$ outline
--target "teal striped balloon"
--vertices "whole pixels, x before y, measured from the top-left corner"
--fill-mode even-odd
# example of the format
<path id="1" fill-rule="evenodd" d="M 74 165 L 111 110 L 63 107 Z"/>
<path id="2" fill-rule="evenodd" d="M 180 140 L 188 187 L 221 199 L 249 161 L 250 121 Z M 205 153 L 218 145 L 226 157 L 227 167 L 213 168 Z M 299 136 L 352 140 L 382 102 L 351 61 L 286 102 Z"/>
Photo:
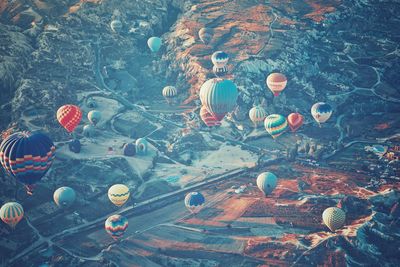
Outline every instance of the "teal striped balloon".
<path id="1" fill-rule="evenodd" d="M 266 112 L 262 107 L 258 105 L 259 106 L 254 106 L 251 110 L 250 108 L 249 114 L 250 120 L 257 126 L 265 120 L 266 116 Z"/>
<path id="2" fill-rule="evenodd" d="M 1 207 L 0 212 L 0 216 L 1 220 L 10 226 L 14 229 L 18 222 L 23 218 L 24 214 L 23 208 L 19 203 L 15 202 L 8 202 Z"/>
<path id="3" fill-rule="evenodd" d="M 270 115 L 265 119 L 264 124 L 266 130 L 274 139 L 282 134 L 287 130 L 288 126 L 287 120 L 284 116 L 277 114 L 274 114 Z"/>
<path id="4" fill-rule="evenodd" d="M 148 46 L 152 52 L 156 53 L 157 52 L 158 52 L 162 44 L 162 42 L 161 38 L 157 37 L 153 37 L 149 38 L 147 42 Z"/>

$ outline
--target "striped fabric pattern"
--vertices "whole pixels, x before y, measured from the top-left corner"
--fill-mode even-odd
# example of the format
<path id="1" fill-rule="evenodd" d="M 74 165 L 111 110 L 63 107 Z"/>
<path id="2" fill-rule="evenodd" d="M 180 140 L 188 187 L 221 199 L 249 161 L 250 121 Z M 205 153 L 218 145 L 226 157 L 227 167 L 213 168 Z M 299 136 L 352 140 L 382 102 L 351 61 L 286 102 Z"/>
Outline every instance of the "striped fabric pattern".
<path id="1" fill-rule="evenodd" d="M 111 202 L 118 207 L 119 207 L 125 204 L 128 199 L 130 195 L 130 193 L 129 189 L 126 185 L 122 184 L 116 184 L 112 186 L 111 186 L 108 191 L 108 196 Z"/>
<path id="2" fill-rule="evenodd" d="M 280 73 L 271 73 L 267 78 L 266 82 L 269 89 L 273 92 L 274 96 L 278 96 L 285 88 L 287 84 L 287 80 L 286 76 Z"/>
<path id="3" fill-rule="evenodd" d="M 264 125 L 266 130 L 274 139 L 276 138 L 285 132 L 288 126 L 287 120 L 284 116 L 277 114 L 272 114 L 265 118 Z"/>
<path id="4" fill-rule="evenodd" d="M 227 66 L 225 66 L 221 68 L 219 68 L 215 66 L 213 66 L 213 72 L 216 77 L 221 77 L 225 76 L 228 72 L 228 70 Z"/>
<path id="5" fill-rule="evenodd" d="M 221 125 L 221 122 L 219 121 L 214 117 L 210 114 L 205 106 L 202 106 L 200 110 L 200 117 L 206 126 L 210 127 L 217 126 Z"/>
<path id="6" fill-rule="evenodd" d="M 11 135 L 0 144 L 0 160 L 1 164 L 8 174 L 16 178 L 17 180 L 26 185 L 32 185 L 41 179 L 46 173 L 50 167 L 55 157 L 55 146 L 49 137 L 42 133 L 37 132 L 32 134 L 28 132 L 19 132 Z"/>
<path id="7" fill-rule="evenodd" d="M 250 109 L 249 113 L 249 117 L 252 122 L 257 126 L 262 123 L 265 119 L 267 114 L 266 113 L 266 112 L 262 107 L 258 105 L 259 106 L 254 106 L 254 107 Z"/>
<path id="8" fill-rule="evenodd" d="M 13 228 L 14 228 L 23 217 L 24 216 L 24 212 L 23 208 L 19 203 L 15 202 L 8 202 L 1 207 L 0 212 L 0 216 L 1 220 Z"/>
<path id="9" fill-rule="evenodd" d="M 57 119 L 62 126 L 70 133 L 74 131 L 74 130 L 79 124 L 82 118 L 82 112 L 78 106 L 72 105 L 64 105 L 59 108 L 57 112 Z"/>
<path id="10" fill-rule="evenodd" d="M 172 98 L 176 96 L 177 94 L 177 89 L 173 86 L 168 86 L 164 87 L 162 91 L 162 95 L 166 98 Z"/>
<path id="11" fill-rule="evenodd" d="M 116 214 L 118 215 L 113 215 L 108 218 L 105 222 L 105 229 L 107 233 L 111 235 L 112 238 L 117 239 L 121 238 L 126 230 L 128 226 L 128 221 L 126 217 Z"/>
<path id="12" fill-rule="evenodd" d="M 342 209 L 335 207 L 330 207 L 326 209 L 325 209 L 322 215 L 322 218 L 325 225 L 333 232 L 340 228 L 344 225 L 346 219 L 346 215 L 344 211 Z"/>
<path id="13" fill-rule="evenodd" d="M 212 54 L 211 59 L 214 66 L 218 68 L 223 68 L 227 63 L 229 59 L 229 55 L 226 53 L 222 51 L 217 51 Z"/>

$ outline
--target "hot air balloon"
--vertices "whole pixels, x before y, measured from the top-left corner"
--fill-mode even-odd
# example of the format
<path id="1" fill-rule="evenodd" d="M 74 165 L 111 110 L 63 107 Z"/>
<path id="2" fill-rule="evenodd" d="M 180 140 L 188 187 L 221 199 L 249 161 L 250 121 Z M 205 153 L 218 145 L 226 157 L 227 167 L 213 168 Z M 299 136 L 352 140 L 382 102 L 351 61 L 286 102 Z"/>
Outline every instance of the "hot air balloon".
<path id="1" fill-rule="evenodd" d="M 331 106 L 330 105 L 323 102 L 318 102 L 313 105 L 311 109 L 311 113 L 313 117 L 318 123 L 319 124 L 326 122 L 330 117 L 333 111 Z"/>
<path id="2" fill-rule="evenodd" d="M 191 192 L 187 194 L 184 201 L 185 201 L 185 205 L 188 210 L 193 213 L 196 213 L 200 211 L 200 210 L 203 206 L 205 202 L 205 199 L 203 195 L 199 192 Z"/>
<path id="3" fill-rule="evenodd" d="M 207 44 L 212 40 L 214 32 L 213 29 L 209 28 L 201 28 L 198 34 L 201 41 L 205 44 Z"/>
<path id="4" fill-rule="evenodd" d="M 274 189 L 276 188 L 277 184 L 277 176 L 274 174 L 270 172 L 262 172 L 257 178 L 257 185 L 259 189 L 263 192 L 266 197 L 267 197 L 267 195 L 271 194 Z"/>
<path id="5" fill-rule="evenodd" d="M 287 80 L 286 76 L 280 73 L 272 73 L 267 77 L 266 81 L 268 88 L 273 92 L 274 96 L 278 96 L 285 88 L 287 84 Z"/>
<path id="6" fill-rule="evenodd" d="M 122 27 L 122 22 L 119 20 L 113 20 L 112 22 L 111 20 L 110 26 L 113 32 L 118 33 L 121 31 Z"/>
<path id="7" fill-rule="evenodd" d="M 202 103 L 207 109 L 210 113 L 213 116 L 219 121 L 221 121 L 227 113 L 233 111 L 234 107 L 236 106 L 236 102 L 238 97 L 238 90 L 235 84 L 230 80 L 226 80 L 218 78 L 214 78 L 206 81 L 201 87 L 200 92 L 200 99 Z"/>
<path id="8" fill-rule="evenodd" d="M 97 107 L 97 102 L 94 100 L 96 99 L 90 98 L 86 101 L 86 106 L 89 108 L 93 109 Z"/>
<path id="9" fill-rule="evenodd" d="M 167 101 L 169 102 L 174 98 L 176 97 L 178 93 L 177 89 L 173 86 L 167 86 L 163 88 L 162 93 L 162 94 Z"/>
<path id="10" fill-rule="evenodd" d="M 57 119 L 60 124 L 70 133 L 74 131 L 74 130 L 79 124 L 82 118 L 82 112 L 78 106 L 72 105 L 65 105 L 60 107 L 57 111 Z"/>
<path id="11" fill-rule="evenodd" d="M 105 229 L 107 233 L 111 235 L 112 238 L 116 240 L 122 237 L 128 226 L 128 222 L 127 218 L 121 215 L 111 215 L 105 222 Z"/>
<path id="12" fill-rule="evenodd" d="M 341 209 L 336 207 L 330 207 L 326 209 L 325 209 L 322 215 L 322 218 L 325 225 L 333 232 L 335 232 L 335 231 L 343 226 L 345 222 L 346 216 L 345 212 Z"/>
<path id="13" fill-rule="evenodd" d="M 202 106 L 200 110 L 200 116 L 205 125 L 209 127 L 218 126 L 222 125 L 221 124 L 220 121 L 218 121 L 215 117 L 210 114 L 205 106 Z"/>
<path id="14" fill-rule="evenodd" d="M 138 138 L 136 141 L 135 146 L 136 144 L 136 154 L 141 155 L 146 155 L 148 150 L 148 141 L 144 138 Z"/>
<path id="15" fill-rule="evenodd" d="M 264 122 L 264 125 L 267 132 L 275 139 L 286 131 L 288 125 L 285 117 L 281 115 L 277 114 L 273 114 L 268 116 L 267 116 Z"/>
<path id="16" fill-rule="evenodd" d="M 116 184 L 112 186 L 111 186 L 108 191 L 108 196 L 111 202 L 118 207 L 120 207 L 125 204 L 128 199 L 129 199 L 130 193 L 129 189 L 126 185 L 122 184 Z"/>
<path id="17" fill-rule="evenodd" d="M 86 137 L 91 138 L 95 136 L 96 132 L 96 130 L 92 125 L 88 124 L 83 127 L 83 135 Z"/>
<path id="18" fill-rule="evenodd" d="M 68 187 L 60 187 L 54 192 L 53 197 L 56 204 L 58 206 L 62 208 L 66 208 L 72 205 L 74 202 L 76 198 L 76 194 L 74 190 L 72 188 Z"/>
<path id="19" fill-rule="evenodd" d="M 211 59 L 214 66 L 218 68 L 222 68 L 225 67 L 229 59 L 229 55 L 226 53 L 222 51 L 217 51 L 212 54 Z"/>
<path id="20" fill-rule="evenodd" d="M 7 224 L 13 229 L 15 228 L 15 227 L 23 217 L 24 216 L 24 212 L 23 208 L 19 203 L 15 202 L 8 202 L 3 205 L 0 210 L 0 217 L 3 222 Z"/>
<path id="21" fill-rule="evenodd" d="M 216 77 L 221 77 L 225 76 L 228 72 L 228 70 L 227 66 L 225 66 L 221 68 L 219 68 L 215 66 L 213 66 L 213 72 Z"/>
<path id="22" fill-rule="evenodd" d="M 294 132 L 296 131 L 302 126 L 304 118 L 303 117 L 301 114 L 296 112 L 297 113 L 293 113 L 289 114 L 287 119 L 289 127 L 290 127 L 292 132 Z"/>
<path id="23" fill-rule="evenodd" d="M 125 145 L 124 143 L 123 150 L 123 154 L 126 156 L 130 156 L 128 157 L 135 156 L 136 152 L 136 148 L 134 144 L 130 143 L 126 143 Z"/>
<path id="24" fill-rule="evenodd" d="M 41 179 L 46 173 L 50 167 L 54 159 L 55 151 L 55 146 L 48 136 L 39 132 L 32 133 L 26 132 L 18 132 L 11 135 L 2 142 L 0 146 L 0 160 L 1 164 L 8 174 L 15 178 L 26 186 L 28 194 L 32 194 L 33 185 Z"/>
<path id="25" fill-rule="evenodd" d="M 147 42 L 148 46 L 149 47 L 151 51 L 155 53 L 158 52 L 162 44 L 162 40 L 158 37 L 152 37 L 150 38 L 149 38 Z"/>
<path id="26" fill-rule="evenodd" d="M 265 110 L 259 105 L 257 105 L 250 109 L 249 114 L 250 119 L 254 124 L 256 127 L 260 124 L 265 120 L 266 116 L 267 115 Z"/>
<path id="27" fill-rule="evenodd" d="M 68 144 L 69 149 L 71 152 L 78 153 L 81 151 L 81 144 L 79 140 L 77 139 L 73 139 L 75 140 L 70 141 Z"/>
<path id="28" fill-rule="evenodd" d="M 96 126 L 99 121 L 100 121 L 102 116 L 100 111 L 96 110 L 92 110 L 88 113 L 88 117 L 87 115 L 89 121 L 95 126 Z"/>

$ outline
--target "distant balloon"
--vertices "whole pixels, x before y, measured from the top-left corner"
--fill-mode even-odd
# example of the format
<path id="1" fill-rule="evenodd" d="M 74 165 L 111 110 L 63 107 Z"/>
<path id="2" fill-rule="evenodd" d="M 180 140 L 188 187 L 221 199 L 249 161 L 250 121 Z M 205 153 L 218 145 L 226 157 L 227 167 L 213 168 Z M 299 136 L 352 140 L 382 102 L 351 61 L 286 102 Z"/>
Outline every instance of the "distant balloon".
<path id="1" fill-rule="evenodd" d="M 213 65 L 217 68 L 222 68 L 226 66 L 229 59 L 229 55 L 226 53 L 222 51 L 217 51 L 212 54 L 211 58 Z"/>
<path id="2" fill-rule="evenodd" d="M 220 121 L 218 121 L 215 117 L 210 114 L 205 106 L 202 106 L 200 110 L 200 117 L 206 126 L 211 127 L 215 126 L 219 126 L 221 125 Z"/>
<path id="3" fill-rule="evenodd" d="M 289 127 L 290 127 L 292 132 L 294 132 L 296 131 L 302 126 L 304 118 L 303 117 L 301 114 L 296 112 L 297 113 L 293 113 L 289 114 L 287 119 Z"/>
<path id="4" fill-rule="evenodd" d="M 113 20 L 110 24 L 110 26 L 113 32 L 118 33 L 122 30 L 122 26 L 123 26 L 121 21 L 119 20 Z"/>
<path id="5" fill-rule="evenodd" d="M 100 111 L 96 110 L 91 110 L 88 114 L 88 119 L 95 127 L 97 124 L 101 119 L 102 115 Z"/>
<path id="6" fill-rule="evenodd" d="M 162 40 L 158 37 L 152 37 L 150 38 L 149 38 L 147 42 L 148 46 L 149 47 L 151 51 L 155 53 L 158 52 L 162 44 Z"/>
<path id="7" fill-rule="evenodd" d="M 168 86 L 164 87 L 162 91 L 162 95 L 166 98 L 172 98 L 176 97 L 178 93 L 177 89 L 173 86 Z"/>
<path id="8" fill-rule="evenodd" d="M 0 210 L 0 217 L 3 222 L 7 224 L 13 229 L 14 229 L 16 225 L 20 222 L 24 215 L 24 211 L 22 206 L 19 203 L 15 202 L 8 202 L 3 205 Z"/>
<path id="9" fill-rule="evenodd" d="M 269 89 L 273 92 L 274 96 L 278 96 L 285 88 L 287 84 L 287 80 L 286 76 L 280 73 L 271 73 L 267 78 L 266 82 Z"/>
<path id="10" fill-rule="evenodd" d="M 105 222 L 105 229 L 107 233 L 111 235 L 112 238 L 116 240 L 122 237 L 126 230 L 128 226 L 128 222 L 127 218 L 121 215 L 111 215 Z"/>
<path id="11" fill-rule="evenodd" d="M 47 172 L 53 162 L 56 148 L 50 138 L 45 134 L 38 132 L 33 133 L 25 132 L 18 132 L 11 135 L 2 142 L 0 146 L 0 161 L 2 166 L 9 175 L 15 178 L 26 186 L 28 194 L 32 194 L 33 185 L 41 179 Z"/>
<path id="12" fill-rule="evenodd" d="M 270 172 L 262 172 L 257 178 L 257 185 L 258 187 L 264 194 L 266 196 L 272 193 L 272 191 L 276 188 L 277 184 L 277 176 L 274 174 Z"/>
<path id="13" fill-rule="evenodd" d="M 81 149 L 81 144 L 79 140 L 77 139 L 75 139 L 71 141 L 68 144 L 69 150 L 72 152 L 76 153 L 80 153 Z"/>
<path id="14" fill-rule="evenodd" d="M 228 72 L 228 70 L 227 66 L 225 66 L 221 68 L 219 68 L 215 66 L 213 66 L 213 72 L 216 77 L 221 77 L 225 76 Z"/>
<path id="15" fill-rule="evenodd" d="M 285 132 L 288 126 L 287 120 L 284 116 L 277 114 L 274 114 L 267 116 L 264 122 L 264 125 L 266 130 L 274 139 L 276 138 Z"/>
<path id="16" fill-rule="evenodd" d="M 196 213 L 200 211 L 200 210 L 203 206 L 205 202 L 205 199 L 203 195 L 199 192 L 191 192 L 187 194 L 184 201 L 185 203 L 186 208 L 193 213 Z"/>
<path id="17" fill-rule="evenodd" d="M 108 191 L 108 196 L 111 202 L 118 207 L 124 205 L 129 198 L 130 194 L 130 190 L 129 189 L 126 185 L 122 184 L 116 184 L 112 186 L 111 186 Z"/>
<path id="18" fill-rule="evenodd" d="M 139 155 L 146 155 L 148 150 L 148 141 L 144 138 L 138 138 L 136 141 L 135 146 L 136 144 L 136 153 Z"/>
<path id="19" fill-rule="evenodd" d="M 86 106 L 89 108 L 93 109 L 97 107 L 97 103 L 93 98 L 89 98 L 86 102 Z"/>
<path id="20" fill-rule="evenodd" d="M 76 198 L 76 194 L 74 190 L 72 188 L 68 187 L 60 187 L 54 192 L 53 196 L 54 200 L 57 205 L 58 206 L 62 208 L 66 208 L 72 205 L 74 202 Z"/>
<path id="21" fill-rule="evenodd" d="M 220 122 L 228 112 L 232 112 L 235 107 L 238 96 L 238 90 L 235 84 L 230 80 L 226 80 L 218 78 L 214 78 L 206 81 L 201 87 L 199 95 L 202 105 L 204 105 L 213 117 L 214 116 Z"/>
<path id="22" fill-rule="evenodd" d="M 95 136 L 96 132 L 96 130 L 92 125 L 88 124 L 83 127 L 83 135 L 86 137 L 91 138 Z"/>
<path id="23" fill-rule="evenodd" d="M 340 228 L 344 225 L 346 219 L 346 215 L 344 211 L 342 209 L 335 207 L 330 207 L 326 209 L 325 209 L 322 215 L 322 218 L 325 225 L 333 232 Z"/>
<path id="24" fill-rule="evenodd" d="M 74 130 L 79 124 L 82 118 L 82 112 L 78 106 L 72 105 L 65 105 L 60 107 L 57 111 L 57 119 L 60 124 L 70 133 L 74 131 Z"/>
<path id="25" fill-rule="evenodd" d="M 205 44 L 207 44 L 212 40 L 214 32 L 213 29 L 209 28 L 201 28 L 198 34 L 201 41 Z"/>
<path id="26" fill-rule="evenodd" d="M 331 106 L 330 105 L 323 102 L 319 102 L 315 104 L 314 104 L 311 109 L 311 113 L 313 117 L 319 124 L 322 123 L 326 122 L 331 116 L 333 111 Z"/>
<path id="27" fill-rule="evenodd" d="M 128 143 L 123 146 L 123 154 L 126 156 L 135 156 L 136 152 L 136 148 L 134 144 L 130 143 Z"/>
<path id="28" fill-rule="evenodd" d="M 258 126 L 260 124 L 262 124 L 266 117 L 266 111 L 259 105 L 257 105 L 250 109 L 249 113 L 249 117 L 252 122 L 253 122 L 255 126 Z"/>

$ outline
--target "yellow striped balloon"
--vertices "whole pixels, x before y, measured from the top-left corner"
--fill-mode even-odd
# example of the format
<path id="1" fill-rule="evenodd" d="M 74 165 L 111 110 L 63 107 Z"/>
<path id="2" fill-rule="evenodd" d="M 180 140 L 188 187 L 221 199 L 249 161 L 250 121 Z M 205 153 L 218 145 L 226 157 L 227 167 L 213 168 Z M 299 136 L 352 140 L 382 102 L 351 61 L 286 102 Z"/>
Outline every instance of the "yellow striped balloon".
<path id="1" fill-rule="evenodd" d="M 8 202 L 1 207 L 0 212 L 0 216 L 1 220 L 10 226 L 14 229 L 15 227 L 23 217 L 24 215 L 23 207 L 18 203 L 16 202 Z"/>
<path id="2" fill-rule="evenodd" d="M 266 112 L 262 107 L 258 105 L 259 106 L 254 106 L 249 112 L 249 117 L 252 122 L 253 122 L 256 127 L 264 121 L 266 117 Z"/>
<path id="3" fill-rule="evenodd" d="M 273 114 L 271 115 L 270 115 L 265 118 L 264 125 L 266 130 L 274 139 L 284 133 L 288 127 L 287 119 L 283 116 L 278 114 Z"/>
<path id="4" fill-rule="evenodd" d="M 112 186 L 111 186 L 108 191 L 108 196 L 111 202 L 115 205 L 119 207 L 125 204 L 128 199 L 129 199 L 130 193 L 129 189 L 126 185 L 122 184 L 116 184 Z"/>
<path id="5" fill-rule="evenodd" d="M 340 228 L 344 225 L 346 217 L 345 213 L 342 209 L 335 207 L 330 207 L 326 209 L 325 209 L 322 215 L 322 218 L 325 225 L 333 232 Z"/>

